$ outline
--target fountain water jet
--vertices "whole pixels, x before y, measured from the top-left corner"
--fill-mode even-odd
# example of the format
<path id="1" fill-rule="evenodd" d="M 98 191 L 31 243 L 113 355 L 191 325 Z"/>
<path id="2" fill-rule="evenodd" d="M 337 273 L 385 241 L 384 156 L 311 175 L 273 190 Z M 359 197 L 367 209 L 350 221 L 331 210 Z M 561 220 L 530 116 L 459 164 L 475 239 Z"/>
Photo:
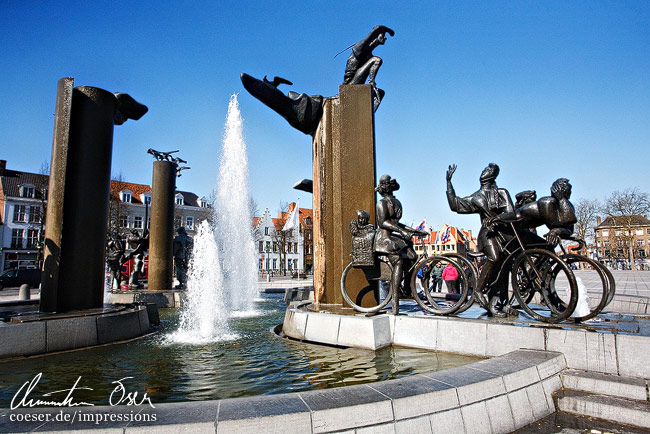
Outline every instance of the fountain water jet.
<path id="1" fill-rule="evenodd" d="M 254 300 L 258 295 L 257 271 L 255 265 L 255 254 L 249 206 L 248 179 L 248 163 L 242 129 L 242 121 L 236 95 L 232 95 L 230 99 L 222 147 L 215 202 L 211 222 L 202 221 L 194 240 L 193 255 L 189 269 L 186 302 L 181 312 L 179 329 L 168 337 L 171 341 L 197 344 L 238 338 L 228 328 L 228 317 L 255 316 Z"/>

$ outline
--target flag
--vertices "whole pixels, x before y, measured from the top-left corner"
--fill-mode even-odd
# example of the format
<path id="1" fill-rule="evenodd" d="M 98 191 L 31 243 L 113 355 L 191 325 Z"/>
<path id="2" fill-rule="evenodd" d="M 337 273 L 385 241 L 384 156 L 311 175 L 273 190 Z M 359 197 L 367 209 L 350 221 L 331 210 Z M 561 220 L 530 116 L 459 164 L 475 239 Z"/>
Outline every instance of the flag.
<path id="1" fill-rule="evenodd" d="M 416 228 L 416 230 L 423 231 L 425 231 L 426 221 L 426 217 Z"/>
<path id="2" fill-rule="evenodd" d="M 286 231 L 290 230 L 299 226 L 299 219 L 298 221 L 299 213 L 299 200 L 295 205 L 292 211 L 290 212 L 282 231 Z"/>
<path id="3" fill-rule="evenodd" d="M 441 238 L 441 243 L 444 244 L 445 244 L 451 240 L 451 226 L 447 226 L 447 228 L 443 234 Z"/>

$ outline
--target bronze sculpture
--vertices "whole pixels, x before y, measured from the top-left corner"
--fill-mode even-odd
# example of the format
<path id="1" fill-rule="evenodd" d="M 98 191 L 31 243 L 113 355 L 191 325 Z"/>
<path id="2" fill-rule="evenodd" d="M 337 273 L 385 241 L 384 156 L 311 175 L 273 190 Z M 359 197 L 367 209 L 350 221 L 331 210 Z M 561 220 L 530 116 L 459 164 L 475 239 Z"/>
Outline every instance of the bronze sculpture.
<path id="1" fill-rule="evenodd" d="M 521 204 L 514 212 L 506 213 L 496 217 L 496 220 L 504 222 L 511 221 L 517 221 L 522 227 L 533 229 L 542 225 L 546 225 L 550 230 L 544 237 L 550 246 L 555 246 L 559 243 L 561 239 L 570 239 L 573 233 L 574 225 L 577 221 L 574 208 L 570 201 L 571 191 L 572 187 L 567 178 L 559 178 L 551 185 L 551 196 L 543 197 L 536 201 L 531 201 Z"/>
<path id="2" fill-rule="evenodd" d="M 118 233 L 112 231 L 108 233 L 106 249 L 106 262 L 109 268 L 110 280 L 110 288 L 112 289 L 115 282 L 118 290 L 120 289 L 121 279 L 121 269 L 122 265 L 126 260 L 124 256 L 125 249 Z"/>
<path id="3" fill-rule="evenodd" d="M 387 256 L 393 269 L 391 278 L 392 304 L 392 313 L 397 316 L 399 309 L 399 289 L 403 280 L 404 284 L 402 289 L 405 294 L 410 294 L 410 282 L 403 278 L 417 257 L 413 246 L 412 237 L 416 235 L 427 235 L 427 233 L 407 226 L 399 222 L 402 216 L 402 204 L 392 193 L 400 188 L 396 180 L 387 175 L 382 175 L 375 190 L 383 197 L 376 204 L 376 220 L 378 226 L 374 240 L 374 253 Z"/>
<path id="4" fill-rule="evenodd" d="M 365 37 L 351 46 L 352 51 L 347 61 L 344 75 L 343 84 L 365 84 L 366 80 L 372 86 L 374 94 L 374 110 L 376 111 L 385 93 L 385 91 L 376 87 L 376 75 L 383 61 L 380 57 L 373 55 L 373 50 L 379 45 L 383 45 L 386 40 L 386 32 L 394 37 L 394 31 L 386 26 L 374 26 L 370 33 Z"/>
<path id="5" fill-rule="evenodd" d="M 177 287 L 179 289 L 185 289 L 187 281 L 187 273 L 193 246 L 193 241 L 191 237 L 187 235 L 185 228 L 181 226 L 176 229 L 178 234 L 173 241 L 173 250 L 174 266 L 176 274 L 176 278 L 179 283 Z"/>
<path id="6" fill-rule="evenodd" d="M 133 229 L 127 237 L 127 243 L 135 249 L 124 257 L 125 262 L 132 258 L 134 259 L 133 268 L 129 280 L 129 286 L 132 290 L 145 287 L 139 282 L 139 275 L 144 272 L 144 261 L 145 253 L 149 247 L 149 231 L 145 228 L 141 235 L 137 230 Z"/>
<path id="7" fill-rule="evenodd" d="M 265 75 L 264 80 L 257 79 L 245 73 L 241 73 L 241 81 L 247 91 L 256 98 L 282 116 L 291 126 L 308 135 L 313 135 L 317 128 L 323 113 L 323 97 L 319 95 L 315 95 L 309 96 L 304 93 L 299 93 L 291 91 L 286 95 L 276 88 L 280 84 L 292 84 L 288 80 L 277 77 L 271 82 L 268 81 Z"/>
<path id="8" fill-rule="evenodd" d="M 482 288 L 486 285 L 490 285 L 489 295 L 490 299 L 488 306 L 491 315 L 502 317 L 507 315 L 498 309 L 497 304 L 500 300 L 502 305 L 508 298 L 507 292 L 508 288 L 507 275 L 500 275 L 497 282 L 493 282 L 502 264 L 502 247 L 498 241 L 497 233 L 507 238 L 513 237 L 511 228 L 494 220 L 500 214 L 514 212 L 514 207 L 510 195 L 506 189 L 498 188 L 496 181 L 499 171 L 499 166 L 491 162 L 482 172 L 479 178 L 481 187 L 478 191 L 464 198 L 459 198 L 456 194 L 451 181 L 457 165 L 450 165 L 446 174 L 447 186 L 447 198 L 451 210 L 461 214 L 476 213 L 480 215 L 482 226 L 477 237 L 478 245 L 478 250 L 485 254 L 486 261 L 481 270 L 478 280 L 477 287 Z"/>

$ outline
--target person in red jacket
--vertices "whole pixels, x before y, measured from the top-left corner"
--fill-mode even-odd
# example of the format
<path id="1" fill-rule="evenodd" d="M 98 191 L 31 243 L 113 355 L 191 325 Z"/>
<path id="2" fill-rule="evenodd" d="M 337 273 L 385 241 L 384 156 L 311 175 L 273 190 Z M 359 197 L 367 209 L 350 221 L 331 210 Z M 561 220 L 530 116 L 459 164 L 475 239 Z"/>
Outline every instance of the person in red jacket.
<path id="1" fill-rule="evenodd" d="M 454 266 L 450 263 L 444 268 L 443 272 L 442 277 L 445 282 L 447 289 L 449 293 L 459 293 L 456 286 L 456 282 L 458 278 L 458 272 Z"/>

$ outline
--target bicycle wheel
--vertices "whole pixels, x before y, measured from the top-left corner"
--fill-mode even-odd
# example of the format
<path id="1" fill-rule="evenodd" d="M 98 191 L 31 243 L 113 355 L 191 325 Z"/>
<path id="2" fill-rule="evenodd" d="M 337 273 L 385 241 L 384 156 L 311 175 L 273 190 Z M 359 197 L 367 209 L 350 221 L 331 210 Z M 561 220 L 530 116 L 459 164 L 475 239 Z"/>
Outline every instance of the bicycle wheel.
<path id="1" fill-rule="evenodd" d="M 476 302 L 480 302 L 482 300 L 476 292 L 478 277 L 478 272 L 473 262 L 469 260 L 464 256 L 454 253 L 453 253 L 443 255 L 445 256 L 453 258 L 459 262 L 465 272 L 467 278 L 468 294 L 465 302 L 453 313 L 459 314 L 467 310 Z"/>
<path id="2" fill-rule="evenodd" d="M 367 275 L 362 268 L 354 267 L 350 262 L 343 271 L 341 278 L 341 289 L 342 295 L 346 302 L 356 311 L 366 313 L 375 313 L 386 307 L 391 300 L 392 294 L 390 290 L 386 291 L 382 291 L 382 283 L 390 280 L 385 280 L 379 279 L 367 281 L 366 277 Z M 362 289 L 354 300 L 349 296 L 346 286 L 346 282 L 351 272 L 359 276 L 357 279 L 365 278 L 368 285 Z M 390 265 L 381 261 L 379 267 L 386 267 L 390 270 Z M 365 307 L 362 304 L 370 305 Z"/>
<path id="3" fill-rule="evenodd" d="M 418 264 L 413 271 L 411 277 L 411 287 L 413 297 L 420 307 L 427 312 L 439 315 L 449 315 L 453 314 L 462 307 L 468 296 L 469 291 L 468 278 L 462 267 L 451 258 L 440 256 L 433 256 Z M 429 291 L 429 288 L 423 290 L 418 274 L 423 275 L 430 272 L 439 262 L 445 267 L 450 264 L 457 272 L 458 276 L 454 284 L 445 284 L 440 293 Z"/>
<path id="4" fill-rule="evenodd" d="M 573 312 L 576 306 L 578 296 L 576 279 L 570 268 L 558 256 L 551 252 L 543 249 L 528 249 L 518 255 L 513 264 L 511 277 L 511 281 L 515 297 L 521 307 L 528 315 L 537 320 L 548 323 L 553 323 L 561 321 L 569 317 Z"/>
<path id="5" fill-rule="evenodd" d="M 565 254 L 560 257 L 572 270 L 575 276 L 578 287 L 578 300 L 576 311 L 572 314 L 571 318 L 577 322 L 585 321 L 594 317 L 602 311 L 608 302 L 608 295 L 610 291 L 610 281 L 607 275 L 599 266 L 599 262 L 584 256 L 570 253 Z"/>
<path id="6" fill-rule="evenodd" d="M 612 301 L 615 295 L 616 287 L 616 283 L 613 275 L 609 269 L 603 264 L 601 262 L 595 261 L 597 265 L 601 270 L 607 276 L 609 283 L 607 298 L 607 302 L 605 304 L 605 308 Z"/>

